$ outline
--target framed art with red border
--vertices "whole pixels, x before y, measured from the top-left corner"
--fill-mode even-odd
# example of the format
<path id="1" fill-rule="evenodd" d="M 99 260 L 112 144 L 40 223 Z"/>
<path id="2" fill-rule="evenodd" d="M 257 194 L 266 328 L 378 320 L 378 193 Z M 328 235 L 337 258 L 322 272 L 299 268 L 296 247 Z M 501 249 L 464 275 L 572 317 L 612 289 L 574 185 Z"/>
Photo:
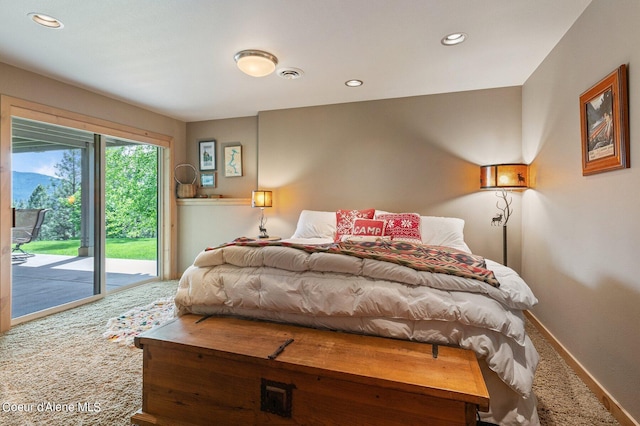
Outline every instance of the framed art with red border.
<path id="1" fill-rule="evenodd" d="M 623 64 L 618 68 L 580 96 L 580 114 L 582 149 L 582 169 L 583 175 L 588 175 L 630 167 L 629 128 L 627 87 L 627 66 Z"/>

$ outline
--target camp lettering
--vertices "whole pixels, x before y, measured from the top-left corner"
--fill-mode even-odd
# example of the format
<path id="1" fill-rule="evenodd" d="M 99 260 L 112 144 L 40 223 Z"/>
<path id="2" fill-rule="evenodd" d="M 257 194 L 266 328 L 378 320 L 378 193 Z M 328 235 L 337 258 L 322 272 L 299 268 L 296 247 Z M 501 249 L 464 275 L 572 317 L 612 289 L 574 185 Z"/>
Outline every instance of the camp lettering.
<path id="1" fill-rule="evenodd" d="M 365 235 L 382 236 L 382 229 L 378 226 L 361 226 L 355 225 L 354 228 L 354 235 Z"/>

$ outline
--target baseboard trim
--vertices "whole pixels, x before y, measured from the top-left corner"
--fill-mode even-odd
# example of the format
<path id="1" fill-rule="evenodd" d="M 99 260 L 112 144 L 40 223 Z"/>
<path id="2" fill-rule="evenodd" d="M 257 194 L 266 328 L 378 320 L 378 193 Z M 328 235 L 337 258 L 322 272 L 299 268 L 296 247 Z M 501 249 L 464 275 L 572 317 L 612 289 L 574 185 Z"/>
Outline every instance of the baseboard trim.
<path id="1" fill-rule="evenodd" d="M 595 395 L 603 405 L 614 417 L 622 426 L 640 426 L 640 425 L 609 393 L 585 368 L 556 338 L 538 319 L 534 314 L 529 311 L 524 311 L 527 317 L 536 328 L 549 342 L 569 366 L 573 369 L 576 374 Z"/>

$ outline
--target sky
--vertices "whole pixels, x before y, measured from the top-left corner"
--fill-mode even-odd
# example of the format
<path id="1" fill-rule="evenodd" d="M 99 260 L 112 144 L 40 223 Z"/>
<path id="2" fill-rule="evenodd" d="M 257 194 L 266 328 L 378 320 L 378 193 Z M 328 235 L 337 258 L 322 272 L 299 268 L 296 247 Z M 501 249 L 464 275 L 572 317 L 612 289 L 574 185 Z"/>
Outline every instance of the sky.
<path id="1" fill-rule="evenodd" d="M 20 172 L 31 172 L 56 177 L 55 165 L 61 161 L 64 151 L 60 150 L 61 151 L 50 151 L 26 153 L 16 153 L 12 154 L 12 170 Z"/>

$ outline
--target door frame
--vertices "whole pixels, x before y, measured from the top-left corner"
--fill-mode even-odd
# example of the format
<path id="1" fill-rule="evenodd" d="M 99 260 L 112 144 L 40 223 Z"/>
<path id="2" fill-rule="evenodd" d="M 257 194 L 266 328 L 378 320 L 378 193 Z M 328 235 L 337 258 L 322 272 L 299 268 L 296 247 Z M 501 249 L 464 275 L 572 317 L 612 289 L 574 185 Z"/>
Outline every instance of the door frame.
<path id="1" fill-rule="evenodd" d="M 97 118 L 0 94 L 0 332 L 7 330 L 12 326 L 11 311 L 11 291 L 12 287 L 11 252 L 12 205 L 11 188 L 11 149 L 12 143 L 11 120 L 14 116 L 126 139 L 163 147 L 159 177 L 159 212 L 158 231 L 159 245 L 158 260 L 160 264 L 158 271 L 158 279 L 167 279 L 173 277 L 177 268 L 177 256 L 171 255 L 177 251 L 177 231 L 174 225 L 177 212 L 175 196 L 171 190 L 172 184 L 169 171 L 173 169 L 174 138 L 169 136 Z M 106 297 L 102 294 L 65 305 L 64 309 Z"/>

